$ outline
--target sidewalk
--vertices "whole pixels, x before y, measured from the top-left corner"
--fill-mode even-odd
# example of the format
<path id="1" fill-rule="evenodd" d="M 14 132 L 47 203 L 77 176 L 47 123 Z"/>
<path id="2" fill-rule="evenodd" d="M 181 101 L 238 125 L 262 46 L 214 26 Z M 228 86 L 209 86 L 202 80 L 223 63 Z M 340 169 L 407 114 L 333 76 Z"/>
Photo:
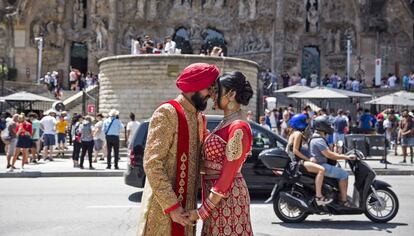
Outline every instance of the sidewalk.
<path id="1" fill-rule="evenodd" d="M 21 160 L 18 160 L 15 165 L 17 169 L 12 172 L 8 172 L 6 168 L 7 162 L 5 155 L 0 155 L 0 178 L 35 177 L 107 177 L 122 176 L 127 166 L 127 159 L 124 155 L 120 155 L 121 157 L 119 163 L 119 170 L 115 170 L 113 164 L 113 158 L 112 161 L 112 169 L 106 169 L 106 159 L 103 161 L 99 161 L 97 163 L 93 163 L 94 170 L 89 170 L 89 162 L 86 155 L 84 165 L 85 169 L 75 168 L 73 166 L 73 162 L 71 158 L 71 153 L 68 149 L 65 154 L 65 158 L 56 158 L 52 161 L 47 161 L 41 160 L 36 164 L 31 163 L 25 165 L 23 171 L 21 168 Z"/>
<path id="2" fill-rule="evenodd" d="M 11 172 L 7 172 L 6 165 L 7 164 L 5 155 L 0 155 L 0 178 L 35 177 L 107 177 L 122 176 L 127 166 L 127 159 L 124 155 L 120 155 L 121 159 L 119 163 L 120 170 L 113 170 L 115 169 L 106 170 L 106 161 L 98 161 L 98 163 L 93 163 L 95 170 L 88 170 L 89 162 L 87 159 L 84 164 L 85 169 L 73 168 L 73 163 L 70 158 L 69 149 L 66 153 L 66 158 L 56 158 L 51 162 L 42 160 L 36 164 L 32 164 L 26 165 L 23 171 L 20 169 L 22 161 L 18 160 L 15 165 L 18 169 Z M 408 162 L 404 164 L 399 164 L 404 158 L 400 155 L 397 156 L 389 154 L 387 160 L 393 164 L 389 164 L 387 169 L 385 169 L 385 165 L 379 162 L 379 160 L 371 160 L 366 162 L 376 171 L 377 175 L 414 175 L 414 164 L 411 164 L 410 157 L 406 158 Z M 341 161 L 341 166 L 349 171 L 349 168 L 345 166 L 343 161 Z M 368 159 L 379 159 L 379 157 L 369 158 Z M 402 153 L 400 149 L 398 154 Z"/>

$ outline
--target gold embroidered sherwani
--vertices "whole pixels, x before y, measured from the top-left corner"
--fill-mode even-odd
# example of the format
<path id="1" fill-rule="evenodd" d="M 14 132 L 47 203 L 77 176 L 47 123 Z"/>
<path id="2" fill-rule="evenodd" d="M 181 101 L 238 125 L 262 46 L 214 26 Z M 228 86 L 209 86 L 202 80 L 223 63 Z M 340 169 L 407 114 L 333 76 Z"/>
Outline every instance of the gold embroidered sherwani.
<path id="1" fill-rule="evenodd" d="M 147 176 L 141 203 L 140 216 L 138 222 L 138 236 L 167 236 L 171 235 L 171 218 L 163 212 L 178 202 L 175 192 L 177 153 L 178 131 L 178 118 L 175 108 L 169 104 L 163 104 L 156 110 L 151 118 L 144 156 L 144 169 Z M 197 112 L 193 105 L 181 94 L 174 100 L 178 101 L 184 110 L 188 124 L 189 136 L 188 179 L 187 200 L 186 206 L 181 206 L 187 210 L 196 209 L 197 198 L 196 197 L 199 173 L 199 163 L 201 159 L 201 140 L 205 134 L 206 128 L 202 121 L 201 114 Z M 195 235 L 195 226 L 186 226 L 185 231 L 187 236 Z"/>

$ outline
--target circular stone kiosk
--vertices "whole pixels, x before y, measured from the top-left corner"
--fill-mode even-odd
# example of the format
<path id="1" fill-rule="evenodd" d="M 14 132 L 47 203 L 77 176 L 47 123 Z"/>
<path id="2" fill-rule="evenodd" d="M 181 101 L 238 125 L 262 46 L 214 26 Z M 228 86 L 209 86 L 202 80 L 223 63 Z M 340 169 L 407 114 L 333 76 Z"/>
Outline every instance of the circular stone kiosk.
<path id="1" fill-rule="evenodd" d="M 107 113 L 112 109 L 117 109 L 120 113 L 120 119 L 124 122 L 128 121 L 130 112 L 135 113 L 137 120 L 149 118 L 157 107 L 162 103 L 174 98 L 181 92 L 177 89 L 175 81 L 184 68 L 193 63 L 203 62 L 217 65 L 221 72 L 228 72 L 236 70 L 241 71 L 248 79 L 254 91 L 254 95 L 249 105 L 245 110 L 250 110 L 256 113 L 257 101 L 257 90 L 258 66 L 255 62 L 243 59 L 227 57 L 216 57 L 193 55 L 175 55 L 146 54 L 142 55 L 126 55 L 107 57 L 99 60 L 100 80 L 99 103 L 99 112 Z M 221 111 L 213 111 L 211 99 L 205 113 L 208 114 L 221 114 Z"/>

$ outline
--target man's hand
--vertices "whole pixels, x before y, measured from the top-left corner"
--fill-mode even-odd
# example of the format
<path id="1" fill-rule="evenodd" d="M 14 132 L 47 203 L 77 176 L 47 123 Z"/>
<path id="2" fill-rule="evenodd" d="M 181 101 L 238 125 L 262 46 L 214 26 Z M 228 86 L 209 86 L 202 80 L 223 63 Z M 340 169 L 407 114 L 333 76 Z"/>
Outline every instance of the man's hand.
<path id="1" fill-rule="evenodd" d="M 316 163 L 317 165 L 317 161 L 316 158 L 312 157 L 311 157 L 309 161 L 313 163 Z"/>
<path id="2" fill-rule="evenodd" d="M 199 219 L 198 212 L 197 214 L 197 209 L 193 210 L 190 210 L 189 212 L 190 216 L 189 217 L 190 221 L 195 222 Z"/>
<path id="3" fill-rule="evenodd" d="M 355 160 L 358 158 L 354 155 L 349 155 L 348 157 L 347 155 L 347 160 Z"/>
<path id="4" fill-rule="evenodd" d="M 181 206 L 174 210 L 175 211 L 170 212 L 170 216 L 173 221 L 183 226 L 192 225 L 192 223 L 190 219 L 189 220 L 190 213 L 185 211 Z"/>

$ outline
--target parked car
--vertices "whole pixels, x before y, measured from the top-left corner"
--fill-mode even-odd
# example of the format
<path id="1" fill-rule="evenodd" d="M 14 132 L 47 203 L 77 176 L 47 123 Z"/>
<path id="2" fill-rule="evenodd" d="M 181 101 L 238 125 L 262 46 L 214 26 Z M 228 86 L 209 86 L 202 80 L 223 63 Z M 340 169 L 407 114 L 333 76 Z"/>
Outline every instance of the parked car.
<path id="1" fill-rule="evenodd" d="M 244 164 L 242 169 L 242 173 L 245 179 L 249 189 L 260 190 L 266 190 L 264 191 L 272 190 L 277 177 L 266 167 L 258 157 L 260 152 L 266 149 L 278 147 L 284 148 L 288 142 L 284 138 L 262 127 L 258 124 L 254 122 L 249 122 L 252 129 L 253 138 L 252 151 Z M 132 141 L 133 147 L 130 153 L 127 169 L 124 175 L 125 184 L 136 187 L 142 187 L 144 179 L 143 177 L 145 174 L 143 170 L 143 156 L 145 148 L 148 131 L 149 121 L 142 122 L 135 135 Z M 219 124 L 223 117 L 224 116 L 207 115 L 207 128 L 211 131 Z"/>

